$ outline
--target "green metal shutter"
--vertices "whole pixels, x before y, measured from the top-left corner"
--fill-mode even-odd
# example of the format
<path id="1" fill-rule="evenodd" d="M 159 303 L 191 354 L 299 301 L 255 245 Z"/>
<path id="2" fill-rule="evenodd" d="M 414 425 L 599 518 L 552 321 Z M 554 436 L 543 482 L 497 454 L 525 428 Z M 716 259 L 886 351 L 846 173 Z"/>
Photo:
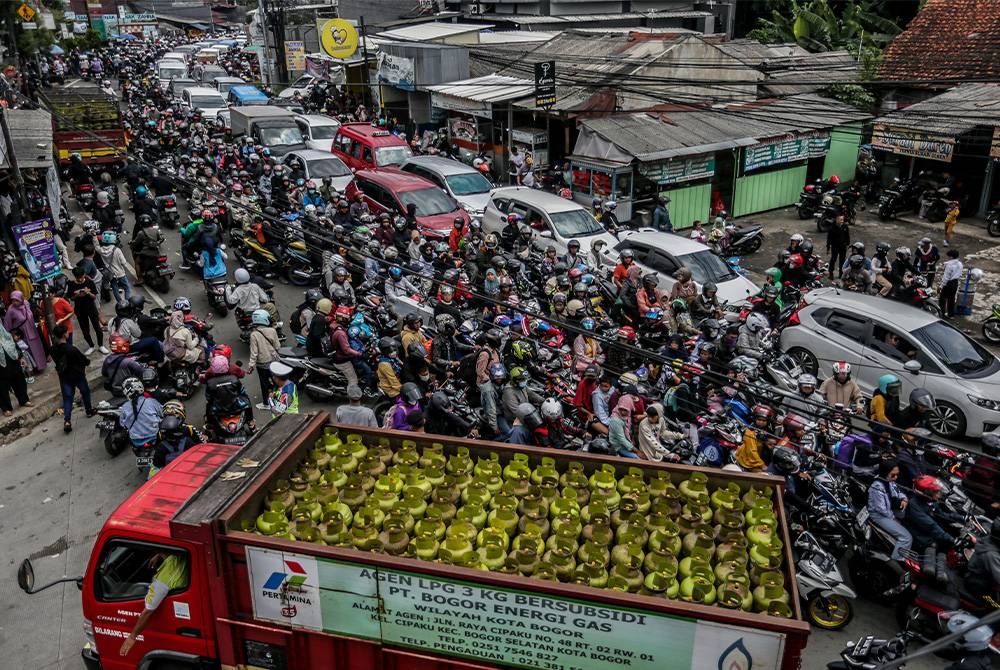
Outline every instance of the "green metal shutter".
<path id="1" fill-rule="evenodd" d="M 806 179 L 807 167 L 804 163 L 802 165 L 764 173 L 744 176 L 736 180 L 735 197 L 732 215 L 738 217 L 788 206 L 796 202 Z"/>
<path id="2" fill-rule="evenodd" d="M 831 130 L 831 142 L 829 152 L 825 158 L 823 176 L 828 177 L 834 174 L 838 174 L 843 182 L 853 181 L 855 175 L 859 145 L 862 132 L 862 125 L 859 121 L 837 127 Z"/>
<path id="3" fill-rule="evenodd" d="M 690 228 L 695 220 L 700 220 L 707 223 L 710 210 L 711 188 L 711 182 L 662 192 L 660 194 L 671 198 L 668 208 L 672 225 L 676 230 Z"/>

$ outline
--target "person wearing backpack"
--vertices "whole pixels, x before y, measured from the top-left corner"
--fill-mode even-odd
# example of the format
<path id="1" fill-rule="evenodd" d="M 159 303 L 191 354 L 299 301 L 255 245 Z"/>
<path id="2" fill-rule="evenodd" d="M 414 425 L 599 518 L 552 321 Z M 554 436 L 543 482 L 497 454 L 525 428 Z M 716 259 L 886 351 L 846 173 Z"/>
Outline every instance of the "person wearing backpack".
<path id="1" fill-rule="evenodd" d="M 134 356 L 130 356 L 130 346 L 128 340 L 118 335 L 111 335 L 111 353 L 105 359 L 102 366 L 103 387 L 117 397 L 123 397 L 123 389 L 122 385 L 126 379 L 133 377 L 141 379 L 146 366 L 139 362 Z"/>
<path id="2" fill-rule="evenodd" d="M 306 348 L 310 357 L 324 357 L 329 355 L 332 348 L 329 326 L 329 316 L 333 309 L 333 303 L 329 299 L 323 298 L 317 302 L 315 311 L 309 324 L 306 339 Z"/>
<path id="3" fill-rule="evenodd" d="M 266 399 L 273 389 L 272 377 L 269 371 L 269 365 L 279 359 L 278 350 L 280 343 L 276 329 L 270 325 L 270 316 L 266 310 L 260 309 L 253 312 L 251 316 L 252 325 L 249 337 L 250 358 L 248 364 L 247 372 L 252 373 L 256 369 L 259 377 L 262 399 Z"/>
<path id="4" fill-rule="evenodd" d="M 376 371 L 378 388 L 390 399 L 394 399 L 399 396 L 402 385 L 399 375 L 401 374 L 403 365 L 399 357 L 399 346 L 397 341 L 388 337 L 382 337 L 378 344 L 380 354 Z"/>
<path id="5" fill-rule="evenodd" d="M 252 429 L 254 424 L 253 408 L 243 384 L 236 375 L 231 374 L 229 361 L 224 355 L 214 355 L 209 364 L 209 376 L 205 384 L 206 409 L 205 413 L 207 430 L 211 433 L 216 433 L 217 418 L 221 416 L 231 416 L 242 413 L 246 423 Z M 216 434 L 211 437 L 218 438 L 222 436 Z"/>
<path id="6" fill-rule="evenodd" d="M 289 324 L 290 328 L 300 345 L 305 343 L 309 330 L 309 326 L 316 312 L 317 303 L 323 298 L 322 292 L 318 289 L 312 288 L 306 291 L 304 297 L 304 301 L 299 304 L 289 317 Z"/>

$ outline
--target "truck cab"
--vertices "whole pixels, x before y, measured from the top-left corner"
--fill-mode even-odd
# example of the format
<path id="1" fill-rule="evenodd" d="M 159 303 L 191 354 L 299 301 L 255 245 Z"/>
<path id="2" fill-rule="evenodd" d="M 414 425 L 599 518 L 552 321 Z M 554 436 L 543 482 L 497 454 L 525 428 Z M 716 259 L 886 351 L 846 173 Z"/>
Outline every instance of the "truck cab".
<path id="1" fill-rule="evenodd" d="M 101 531 L 94 546 L 82 585 L 84 630 L 88 640 L 81 654 L 88 670 L 131 670 L 151 661 L 150 667 L 197 668 L 200 661 L 215 658 L 215 619 L 209 599 L 210 586 L 204 544 L 172 537 L 170 521 L 185 502 L 239 447 L 228 445 L 203 445 L 194 448 L 147 483 L 117 509 Z M 128 655 L 121 658 L 119 650 L 145 608 L 150 584 L 168 557 L 187 566 L 187 579 L 166 594 Z"/>

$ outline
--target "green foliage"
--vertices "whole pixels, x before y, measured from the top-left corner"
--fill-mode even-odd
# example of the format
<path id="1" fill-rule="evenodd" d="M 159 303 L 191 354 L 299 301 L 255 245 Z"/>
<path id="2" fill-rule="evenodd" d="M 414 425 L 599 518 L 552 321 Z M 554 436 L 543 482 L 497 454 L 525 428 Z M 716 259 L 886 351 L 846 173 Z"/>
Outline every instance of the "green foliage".
<path id="1" fill-rule="evenodd" d="M 854 46 L 883 48 L 901 30 L 898 25 L 880 15 L 881 3 L 877 0 L 848 0 L 837 13 L 826 0 L 785 0 L 785 7 L 771 11 L 771 19 L 759 18 L 757 28 L 750 32 L 749 37 L 765 43 L 795 43 L 811 52 L 833 51 Z"/>
<path id="2" fill-rule="evenodd" d="M 66 51 L 70 51 L 76 48 L 86 51 L 95 49 L 99 47 L 103 44 L 103 40 L 98 32 L 92 29 L 88 29 L 86 33 L 70 38 L 61 41 L 61 45 Z"/>
<path id="3" fill-rule="evenodd" d="M 835 99 L 863 110 L 871 112 L 875 109 L 877 100 L 875 96 L 865 86 L 854 84 L 833 84 L 822 87 L 817 92 L 823 96 Z"/>

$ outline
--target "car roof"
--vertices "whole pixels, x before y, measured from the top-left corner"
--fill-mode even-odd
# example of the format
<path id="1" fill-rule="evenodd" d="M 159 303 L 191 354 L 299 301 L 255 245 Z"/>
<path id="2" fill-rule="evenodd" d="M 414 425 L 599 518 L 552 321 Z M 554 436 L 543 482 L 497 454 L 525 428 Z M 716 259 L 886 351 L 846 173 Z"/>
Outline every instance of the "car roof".
<path id="1" fill-rule="evenodd" d="M 692 239 L 677 235 L 656 231 L 639 231 L 622 237 L 622 242 L 637 242 L 652 247 L 668 251 L 675 256 L 687 254 L 710 249 L 705 245 Z"/>
<path id="2" fill-rule="evenodd" d="M 222 95 L 217 89 L 209 87 L 201 86 L 197 86 L 193 87 L 188 87 L 183 90 L 189 91 L 191 95 L 212 95 L 222 97 Z"/>
<path id="3" fill-rule="evenodd" d="M 333 118 L 325 115 L 317 114 L 307 114 L 305 115 L 296 115 L 296 119 L 304 121 L 311 126 L 328 125 L 342 125 L 340 122 Z"/>
<path id="4" fill-rule="evenodd" d="M 878 319 L 888 322 L 906 331 L 911 332 L 939 320 L 938 318 L 929 313 L 898 301 L 888 300 L 880 296 L 872 296 L 855 292 L 843 291 L 836 288 L 820 288 L 809 292 L 805 297 L 806 302 L 811 306 L 836 308 L 853 314 L 864 315 L 877 315 Z"/>
<path id="5" fill-rule="evenodd" d="M 224 83 L 233 82 L 238 82 L 242 84 L 248 84 L 245 80 L 239 77 L 227 76 L 218 76 L 212 79 L 215 81 L 220 81 Z"/>
<path id="6" fill-rule="evenodd" d="M 332 158 L 339 161 L 340 158 L 329 152 L 310 149 L 306 149 L 304 150 L 298 150 L 287 153 L 287 156 L 296 156 L 307 162 Z"/>
<path id="7" fill-rule="evenodd" d="M 527 205 L 541 208 L 549 212 L 558 212 L 584 209 L 579 203 L 542 190 L 520 186 L 496 188 L 491 194 L 491 200 L 503 197 L 517 200 Z"/>
<path id="8" fill-rule="evenodd" d="M 405 140 L 381 128 L 373 126 L 369 123 L 350 123 L 341 125 L 338 133 L 346 133 L 369 139 L 373 146 L 408 146 Z"/>
<path id="9" fill-rule="evenodd" d="M 261 90 L 251 84 L 241 83 L 241 84 L 232 86 L 229 92 L 235 92 L 238 94 L 254 95 L 268 97 Z M 219 81 L 218 77 L 215 81 Z"/>
<path id="10" fill-rule="evenodd" d="M 360 170 L 355 173 L 355 177 L 365 179 L 393 191 L 409 191 L 427 188 L 438 188 L 436 184 L 425 178 L 414 174 L 395 170 Z"/>
<path id="11" fill-rule="evenodd" d="M 403 165 L 413 164 L 425 167 L 438 173 L 447 176 L 458 174 L 479 173 L 476 169 L 464 163 L 451 159 L 445 158 L 438 156 L 428 156 L 415 156 L 404 161 Z"/>

